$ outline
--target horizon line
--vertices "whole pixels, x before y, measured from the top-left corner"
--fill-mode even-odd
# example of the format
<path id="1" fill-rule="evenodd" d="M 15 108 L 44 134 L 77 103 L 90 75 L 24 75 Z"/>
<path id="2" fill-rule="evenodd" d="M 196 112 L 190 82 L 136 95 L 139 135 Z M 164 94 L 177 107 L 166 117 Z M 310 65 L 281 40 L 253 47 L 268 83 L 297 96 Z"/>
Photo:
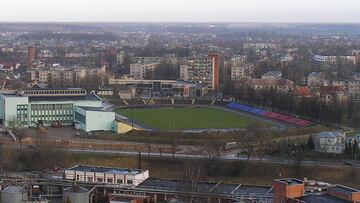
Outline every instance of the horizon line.
<path id="1" fill-rule="evenodd" d="M 169 24 L 173 23 L 178 24 L 182 23 L 197 24 L 232 24 L 230 23 L 239 24 L 345 24 L 360 25 L 360 22 L 320 22 L 322 21 L 317 22 L 313 22 L 289 21 L 288 22 L 284 21 L 65 21 L 58 21 L 54 20 L 56 21 L 0 21 L 0 24 L 9 24 L 13 23 L 16 24 L 23 23 L 27 24 L 36 23 L 40 24 L 45 23 L 132 23 L 136 24 L 145 23 L 153 24 L 160 23 Z"/>

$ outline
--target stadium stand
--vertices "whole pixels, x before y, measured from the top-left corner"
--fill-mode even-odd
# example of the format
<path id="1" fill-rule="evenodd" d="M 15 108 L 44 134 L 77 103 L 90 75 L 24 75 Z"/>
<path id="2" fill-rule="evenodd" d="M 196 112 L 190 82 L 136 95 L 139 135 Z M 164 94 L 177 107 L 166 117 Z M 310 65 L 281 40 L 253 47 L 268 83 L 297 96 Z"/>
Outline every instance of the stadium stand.
<path id="1" fill-rule="evenodd" d="M 211 103 L 211 101 L 207 100 L 196 100 L 195 104 L 200 105 L 210 105 Z"/>
<path id="2" fill-rule="evenodd" d="M 228 102 L 224 101 L 215 101 L 213 105 L 223 106 L 228 104 Z"/>
<path id="3" fill-rule="evenodd" d="M 115 105 L 120 106 L 128 106 L 128 102 L 127 104 L 125 100 L 117 99 L 112 99 L 114 100 L 110 100 L 109 102 Z"/>
<path id="4" fill-rule="evenodd" d="M 190 99 L 187 100 L 183 99 L 185 100 L 181 99 L 179 100 L 175 100 L 175 104 L 180 104 L 191 105 L 192 104 L 192 100 Z"/>
<path id="5" fill-rule="evenodd" d="M 126 101 L 128 104 L 129 105 L 144 105 L 144 100 L 138 99 L 132 99 L 134 100 L 128 99 L 130 100 L 126 100 Z"/>
<path id="6" fill-rule="evenodd" d="M 172 104 L 171 100 L 169 99 L 156 99 L 158 100 L 153 100 L 156 105 L 160 105 L 163 104 L 166 105 L 164 104 L 168 105 Z"/>
<path id="7" fill-rule="evenodd" d="M 303 127 L 309 126 L 313 124 L 312 122 L 306 120 L 300 119 L 290 116 L 283 114 L 278 113 L 269 111 L 255 107 L 250 106 L 241 104 L 234 102 L 232 102 L 226 105 L 226 106 L 230 108 L 238 110 L 243 111 L 250 113 L 268 118 L 279 121 L 287 123 L 298 126 Z"/>

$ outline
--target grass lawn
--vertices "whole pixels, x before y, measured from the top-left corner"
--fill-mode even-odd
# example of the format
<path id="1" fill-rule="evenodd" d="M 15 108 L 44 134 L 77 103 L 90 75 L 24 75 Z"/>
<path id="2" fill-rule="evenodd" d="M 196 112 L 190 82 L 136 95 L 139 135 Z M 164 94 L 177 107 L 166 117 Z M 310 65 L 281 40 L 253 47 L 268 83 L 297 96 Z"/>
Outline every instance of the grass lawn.
<path id="1" fill-rule="evenodd" d="M 199 129 L 213 128 L 217 129 L 226 128 L 243 128 L 247 126 L 253 122 L 257 123 L 261 125 L 266 125 L 266 123 L 259 121 L 249 117 L 239 115 L 235 113 L 225 111 L 217 109 L 207 108 L 150 108 L 148 109 L 134 109 L 134 120 L 147 126 L 160 130 Z M 132 115 L 131 109 L 117 109 L 116 112 L 128 117 L 130 120 Z"/>

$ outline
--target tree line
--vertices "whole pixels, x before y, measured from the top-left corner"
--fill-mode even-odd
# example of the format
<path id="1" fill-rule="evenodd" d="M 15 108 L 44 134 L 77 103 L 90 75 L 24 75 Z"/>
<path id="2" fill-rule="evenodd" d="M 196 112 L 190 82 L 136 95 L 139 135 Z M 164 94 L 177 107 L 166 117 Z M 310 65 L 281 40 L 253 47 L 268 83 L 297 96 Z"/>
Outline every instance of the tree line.
<path id="1" fill-rule="evenodd" d="M 305 97 L 300 97 L 292 92 L 285 92 L 279 91 L 275 88 L 267 89 L 255 89 L 248 85 L 242 84 L 233 89 L 233 95 L 234 99 L 241 103 L 266 109 L 272 111 L 286 114 L 332 126 L 338 126 L 341 124 L 350 122 L 350 124 L 354 125 L 358 124 L 359 117 L 357 109 L 360 109 L 359 105 L 351 101 L 351 98 L 346 106 L 335 100 L 333 103 L 327 104 L 318 97 L 313 97 L 309 98 Z"/>

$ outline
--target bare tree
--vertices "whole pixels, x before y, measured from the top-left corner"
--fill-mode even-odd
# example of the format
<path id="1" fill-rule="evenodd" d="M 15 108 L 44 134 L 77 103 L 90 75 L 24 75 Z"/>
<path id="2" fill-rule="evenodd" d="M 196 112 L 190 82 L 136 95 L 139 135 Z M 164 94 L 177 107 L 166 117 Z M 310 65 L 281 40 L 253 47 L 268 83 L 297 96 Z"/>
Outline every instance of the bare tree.
<path id="1" fill-rule="evenodd" d="M 225 147 L 226 143 L 220 140 L 212 140 L 207 143 L 206 148 L 210 159 L 211 158 L 217 158 L 221 157 L 222 154 L 225 149 Z"/>
<path id="2" fill-rule="evenodd" d="M 256 152 L 259 160 L 262 161 L 262 160 L 267 148 L 271 143 L 271 127 L 267 127 L 267 126 L 265 127 L 257 128 L 254 133 L 254 138 L 256 146 Z"/>
<path id="3" fill-rule="evenodd" d="M 247 155 L 247 161 L 249 161 L 252 154 L 253 154 L 255 147 L 255 131 L 256 131 L 258 127 L 256 124 L 253 123 L 251 124 L 245 128 L 245 130 L 243 134 L 240 138 L 240 143 L 239 143 L 242 147 Z"/>
<path id="4" fill-rule="evenodd" d="M 172 156 L 173 159 L 175 155 L 177 151 L 177 149 L 178 143 L 175 137 L 174 136 L 170 136 L 170 145 Z"/>
<path id="5" fill-rule="evenodd" d="M 183 171 L 184 171 L 184 177 L 182 182 L 180 186 L 181 187 L 180 189 L 184 191 L 185 195 L 186 196 L 184 200 L 187 202 L 192 202 L 194 201 L 195 193 L 199 191 L 199 189 L 200 175 L 203 173 L 199 164 L 193 163 L 187 163 Z"/>
<path id="6" fill-rule="evenodd" d="M 10 134 L 10 135 L 14 136 L 19 143 L 19 146 L 21 150 L 23 147 L 23 140 L 26 134 L 27 129 L 24 126 L 20 121 L 18 121 L 16 117 L 9 119 L 8 123 L 7 124 L 7 128 Z"/>
<path id="7" fill-rule="evenodd" d="M 162 156 L 162 146 L 160 144 L 158 145 L 157 146 L 160 156 Z"/>

